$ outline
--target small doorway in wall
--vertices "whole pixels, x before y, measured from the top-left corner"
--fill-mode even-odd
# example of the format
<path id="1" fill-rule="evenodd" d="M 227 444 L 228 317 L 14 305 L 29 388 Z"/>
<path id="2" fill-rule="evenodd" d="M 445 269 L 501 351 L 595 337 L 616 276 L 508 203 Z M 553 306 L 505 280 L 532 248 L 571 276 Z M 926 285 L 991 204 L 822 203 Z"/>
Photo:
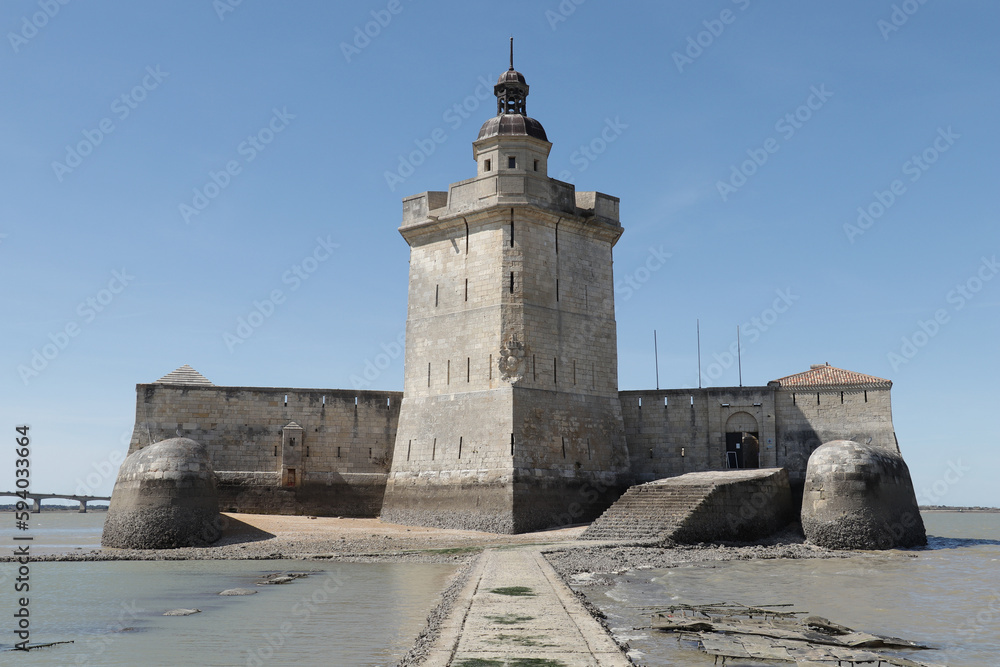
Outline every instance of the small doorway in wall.
<path id="1" fill-rule="evenodd" d="M 759 468 L 759 433 L 756 419 L 747 412 L 738 412 L 729 417 L 726 424 L 726 468 Z"/>
<path id="2" fill-rule="evenodd" d="M 296 472 L 295 468 L 288 468 L 287 471 L 286 482 L 286 486 L 292 487 L 296 487 Z"/>

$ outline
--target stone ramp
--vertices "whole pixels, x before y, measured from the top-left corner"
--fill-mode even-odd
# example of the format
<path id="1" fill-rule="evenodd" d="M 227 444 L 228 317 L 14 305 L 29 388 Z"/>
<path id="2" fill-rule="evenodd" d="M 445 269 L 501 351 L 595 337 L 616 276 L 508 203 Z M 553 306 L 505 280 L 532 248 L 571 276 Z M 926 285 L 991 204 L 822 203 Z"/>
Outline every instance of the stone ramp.
<path id="1" fill-rule="evenodd" d="M 589 526 L 579 539 L 594 540 L 613 540 L 642 543 L 661 543 L 669 539 L 677 542 L 692 543 L 722 540 L 752 540 L 767 536 L 785 526 L 794 517 L 787 473 L 784 469 L 755 469 L 691 473 L 631 487 L 624 495 Z"/>
<path id="2" fill-rule="evenodd" d="M 527 547 L 519 549 L 488 550 L 481 557 L 445 623 L 423 667 L 509 666 L 535 664 L 557 667 L 627 667 L 632 664 L 600 625 L 587 611 L 544 559 L 538 548 Z"/>

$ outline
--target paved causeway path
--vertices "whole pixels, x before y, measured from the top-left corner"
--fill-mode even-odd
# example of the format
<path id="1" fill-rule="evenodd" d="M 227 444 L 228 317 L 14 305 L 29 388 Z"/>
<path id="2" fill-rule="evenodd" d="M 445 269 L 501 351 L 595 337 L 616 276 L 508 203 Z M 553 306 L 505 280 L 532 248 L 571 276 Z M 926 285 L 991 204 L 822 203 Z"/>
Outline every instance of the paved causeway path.
<path id="1" fill-rule="evenodd" d="M 513 667 L 527 664 L 548 667 L 627 667 L 630 663 L 600 625 L 586 610 L 543 557 L 536 546 L 511 549 L 488 550 L 481 557 L 461 594 L 457 599 L 427 662 L 427 667 Z"/>

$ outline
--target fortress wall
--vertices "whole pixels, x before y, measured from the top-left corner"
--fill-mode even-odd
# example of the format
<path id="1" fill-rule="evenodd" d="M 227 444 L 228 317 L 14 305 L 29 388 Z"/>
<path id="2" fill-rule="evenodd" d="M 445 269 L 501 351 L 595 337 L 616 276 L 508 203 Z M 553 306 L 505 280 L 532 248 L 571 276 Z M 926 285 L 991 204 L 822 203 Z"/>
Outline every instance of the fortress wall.
<path id="1" fill-rule="evenodd" d="M 266 388 L 143 384 L 137 385 L 136 423 L 129 453 L 158 441 L 174 437 L 188 437 L 205 445 L 220 480 L 220 503 L 223 509 L 269 513 L 313 513 L 374 516 L 380 507 L 399 415 L 401 393 L 320 389 Z M 293 420 L 302 428 L 292 464 L 283 460 L 289 453 L 283 446 L 283 428 Z M 282 468 L 295 468 L 295 487 L 277 487 L 282 481 Z"/>
<path id="2" fill-rule="evenodd" d="M 500 221 L 484 220 L 469 216 L 469 235 L 463 220 L 452 221 L 449 226 L 425 231 L 411 249 L 404 381 L 406 395 L 417 397 L 443 393 L 474 392 L 499 386 L 500 380 L 496 368 L 500 346 L 500 322 L 499 308 L 504 281 L 500 268 L 492 258 L 499 254 L 504 240 Z"/>
<path id="3" fill-rule="evenodd" d="M 822 444 L 835 440 L 849 440 L 865 444 L 871 439 L 871 445 L 893 452 L 899 452 L 891 416 L 890 388 L 870 389 L 846 387 L 804 391 L 780 388 L 774 393 L 777 425 L 778 465 L 787 467 L 792 485 L 800 486 L 804 480 L 807 463 L 812 452 Z"/>
<path id="4" fill-rule="evenodd" d="M 767 387 L 688 389 L 624 391 L 619 393 L 634 482 L 640 483 L 687 473 L 726 469 L 726 423 L 739 412 L 748 415 L 756 422 L 760 441 L 759 467 L 776 467 L 776 447 L 774 391 Z"/>

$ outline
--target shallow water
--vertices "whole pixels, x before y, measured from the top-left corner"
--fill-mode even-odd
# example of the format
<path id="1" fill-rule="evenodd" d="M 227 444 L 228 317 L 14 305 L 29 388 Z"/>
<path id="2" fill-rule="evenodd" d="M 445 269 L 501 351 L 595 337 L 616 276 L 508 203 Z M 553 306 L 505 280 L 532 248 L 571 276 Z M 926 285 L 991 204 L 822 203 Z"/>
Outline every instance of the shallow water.
<path id="1" fill-rule="evenodd" d="M 698 651 L 695 645 L 649 629 L 649 607 L 679 603 L 696 604 L 731 602 L 752 605 L 792 603 L 792 610 L 805 611 L 860 630 L 919 641 L 938 649 L 908 654 L 914 659 L 954 667 L 982 667 L 1000 665 L 1000 514 L 930 513 L 923 515 L 930 539 L 929 549 L 890 552 L 888 556 L 840 559 L 741 561 L 685 565 L 666 569 L 639 570 L 613 577 L 611 586 L 587 586 L 579 587 L 608 617 L 617 637 L 627 639 L 639 663 L 650 665 L 715 665 L 715 659 Z M 727 666 L 770 664 L 728 660 Z"/>
<path id="2" fill-rule="evenodd" d="M 116 561 L 108 562 L 30 562 L 29 607 L 32 644 L 67 640 L 75 643 L 21 653 L 0 653 L 0 664 L 121 666 L 148 665 L 359 665 L 392 665 L 409 649 L 455 565 L 406 563 L 332 563 L 301 561 Z M 32 514 L 33 552 L 61 552 L 98 547 L 104 513 L 66 513 Z M 16 643 L 14 616 L 21 593 L 14 592 L 17 563 L 0 563 L 0 651 Z M 257 586 L 255 582 L 264 574 L 289 570 L 310 572 L 310 576 L 282 585 Z M 219 591 L 240 587 L 259 591 L 252 596 L 220 597 Z M 179 608 L 198 608 L 202 612 L 189 616 L 162 616 L 165 611 Z M 2 531 L 5 551 L 10 546 L 13 530 Z M 14 523 L 10 514 L 0 514 L 3 524 Z"/>

